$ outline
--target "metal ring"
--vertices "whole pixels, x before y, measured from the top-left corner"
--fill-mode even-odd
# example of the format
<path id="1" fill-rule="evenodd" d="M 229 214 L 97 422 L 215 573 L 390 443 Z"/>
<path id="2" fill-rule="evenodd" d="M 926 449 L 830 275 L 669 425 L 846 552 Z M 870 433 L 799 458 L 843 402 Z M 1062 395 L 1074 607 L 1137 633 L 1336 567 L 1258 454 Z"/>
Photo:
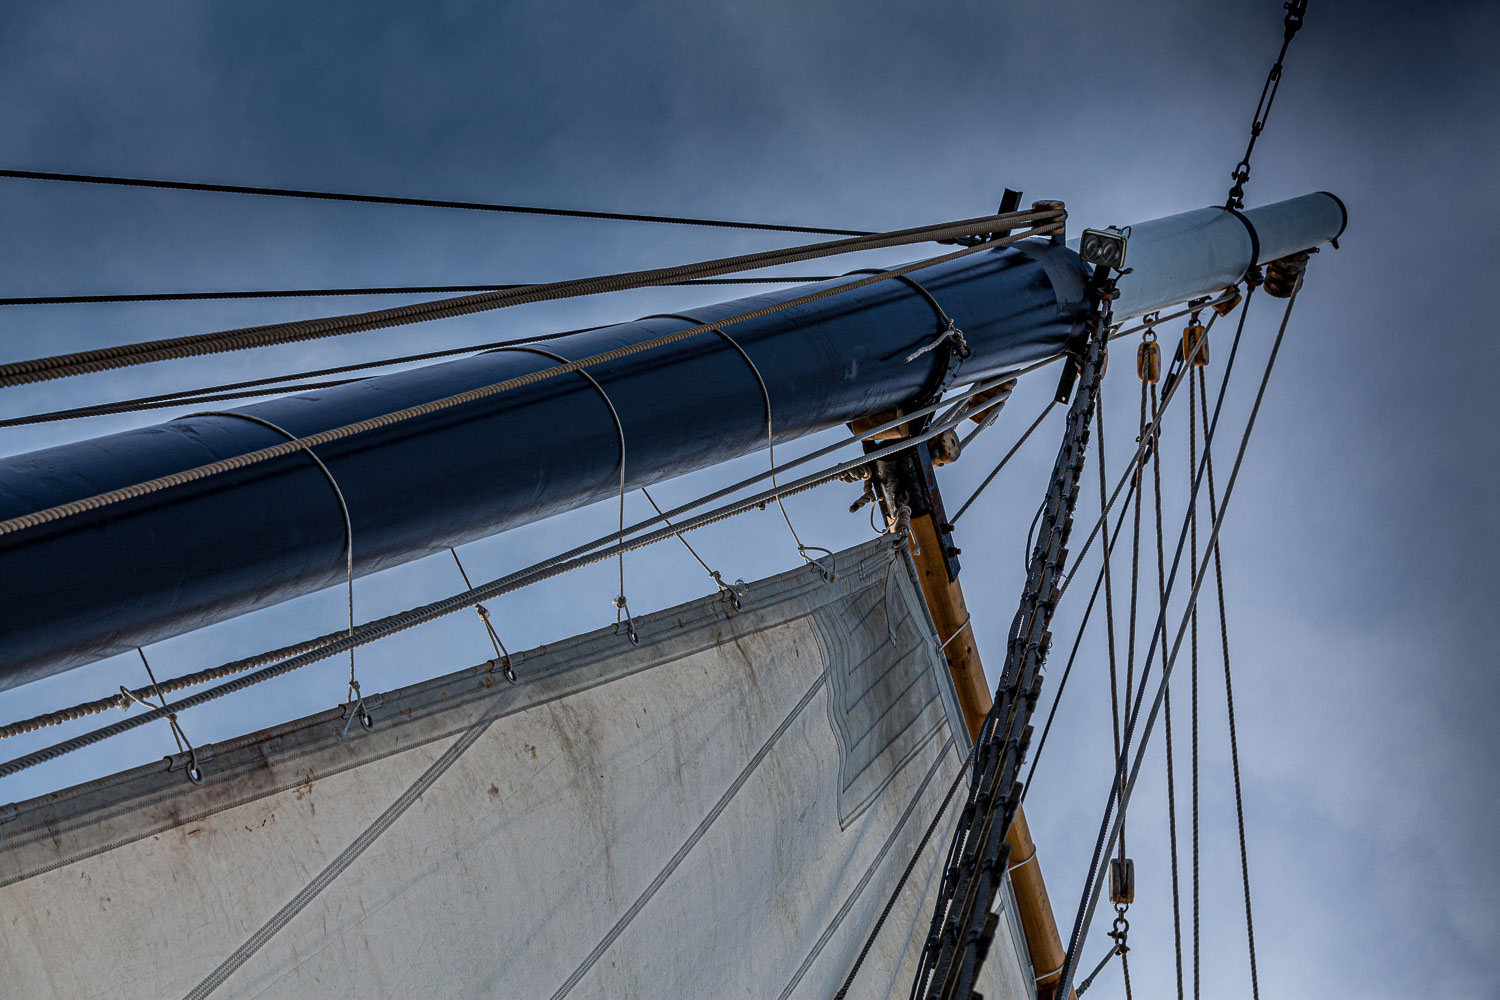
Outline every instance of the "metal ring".
<path id="1" fill-rule="evenodd" d="M 201 770 L 196 764 L 192 764 L 186 769 L 185 774 L 192 783 L 197 784 L 202 784 L 204 775 Z"/>

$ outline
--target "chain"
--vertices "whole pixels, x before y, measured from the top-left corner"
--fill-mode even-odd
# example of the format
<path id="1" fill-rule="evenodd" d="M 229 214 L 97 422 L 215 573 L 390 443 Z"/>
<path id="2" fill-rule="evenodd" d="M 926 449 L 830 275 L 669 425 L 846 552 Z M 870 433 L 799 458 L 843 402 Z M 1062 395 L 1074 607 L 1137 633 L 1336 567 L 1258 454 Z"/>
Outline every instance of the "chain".
<path id="1" fill-rule="evenodd" d="M 1253 117 L 1248 144 L 1242 159 L 1231 175 L 1233 184 L 1229 191 L 1225 208 L 1241 210 L 1244 206 L 1244 187 L 1250 177 L 1250 159 L 1256 141 L 1263 130 L 1278 89 L 1283 70 L 1283 63 L 1290 43 L 1301 26 L 1306 10 L 1307 0 L 1292 0 L 1283 4 L 1285 11 L 1283 41 L 1276 61 L 1269 72 Z"/>
<path id="2" fill-rule="evenodd" d="M 1008 864 L 1009 850 L 1004 840 L 1020 800 L 1019 770 L 1030 740 L 1029 722 L 1039 697 L 1042 669 L 1051 639 L 1049 625 L 1056 605 L 1107 345 L 1112 287 L 1103 271 L 1096 273 L 1095 291 L 1100 301 L 1081 353 L 1082 367 L 1039 522 L 1036 542 L 1030 558 L 1026 585 L 1010 631 L 1002 679 L 976 744 L 974 769 L 969 794 L 956 826 L 949 864 L 944 870 L 930 929 L 912 991 L 913 996 L 969 999 L 999 922 L 992 909 Z"/>

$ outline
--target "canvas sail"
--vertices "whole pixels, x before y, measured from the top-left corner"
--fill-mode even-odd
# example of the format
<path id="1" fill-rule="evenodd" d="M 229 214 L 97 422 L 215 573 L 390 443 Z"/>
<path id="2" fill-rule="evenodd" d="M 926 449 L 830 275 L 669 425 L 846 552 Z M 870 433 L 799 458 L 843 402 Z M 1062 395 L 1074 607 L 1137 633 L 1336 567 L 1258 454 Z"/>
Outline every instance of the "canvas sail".
<path id="1" fill-rule="evenodd" d="M 376 725 L 368 733 L 335 709 L 198 751 L 205 782 L 188 783 L 181 755 L 0 811 L 0 979 L 5 997 L 310 997 L 830 997 L 841 985 L 969 750 L 947 672 L 905 551 L 879 539 L 837 555 L 831 582 L 810 566 L 752 584 L 739 611 L 714 596 L 637 620 L 638 648 L 606 629 L 515 655 L 516 686 L 479 666 L 370 699 Z M 851 996 L 906 996 L 924 939 L 956 808 L 948 810 L 870 951 Z M 1008 891 L 981 988 L 987 998 L 1033 997 L 1033 978 Z"/>

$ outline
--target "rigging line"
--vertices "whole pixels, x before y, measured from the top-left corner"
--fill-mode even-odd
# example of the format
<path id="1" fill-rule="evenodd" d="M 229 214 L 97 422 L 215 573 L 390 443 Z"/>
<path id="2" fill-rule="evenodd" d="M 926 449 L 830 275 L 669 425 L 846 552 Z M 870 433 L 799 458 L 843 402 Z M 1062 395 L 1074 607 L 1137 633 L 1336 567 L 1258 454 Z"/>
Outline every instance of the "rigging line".
<path id="1" fill-rule="evenodd" d="M 453 356 L 479 353 L 505 347 L 549 341 L 604 328 L 593 326 L 530 337 L 440 350 L 279 375 L 86 406 L 58 410 L 0 420 L 0 427 L 23 425 L 181 405 L 192 405 L 199 402 L 275 394 L 331 387 L 359 380 L 349 379 L 270 389 L 262 393 L 240 393 L 233 390 L 274 385 L 299 379 L 346 373 Z"/>
<path id="2" fill-rule="evenodd" d="M 1101 866 L 1111 853 L 1124 816 L 1114 813 L 1115 790 L 1121 782 L 1145 691 L 1145 683 L 1160 641 L 1165 641 L 1168 604 L 1179 569 L 1188 526 L 1185 520 L 1174 551 L 1173 565 L 1164 589 L 1160 610 L 1152 630 L 1146 658 L 1143 662 L 1141 681 L 1135 704 L 1130 712 L 1125 732 L 1124 751 L 1117 762 L 1098 837 L 1084 883 L 1083 896 L 1065 947 L 1065 958 L 1059 991 L 1065 991 L 1080 949 L 1097 905 L 1107 868 Z M 1242 306 L 1236 333 L 1222 379 L 1226 387 L 1234 367 L 1250 304 L 1259 276 L 1257 271 L 1254 277 L 1246 282 L 1251 286 Z M 1207 336 L 1205 331 L 1192 343 L 1192 350 L 1184 350 L 1181 357 L 1174 360 L 1174 370 L 1178 362 L 1194 357 Z M 1162 404 L 1163 411 L 1180 386 L 1182 378 L 1170 379 Z M 1148 739 L 1161 703 L 1160 697 L 1155 701 L 1142 744 Z M 1152 426 L 1150 439 L 1141 441 L 1140 448 L 1155 440 L 1160 424 L 1160 411 Z M 1198 479 L 1194 479 L 1194 493 L 1188 503 L 1195 502 Z M 1217 427 L 1219 413 L 1216 412 L 1210 436 Z M 1126 805 L 1131 784 L 1127 784 Z M 1225 395 L 1221 389 L 1220 405 Z M 1137 751 L 1137 761 L 1143 752 Z"/>
<path id="3" fill-rule="evenodd" d="M 868 954 L 911 876 L 918 861 L 926 848 L 942 819 L 946 817 L 956 791 L 962 783 L 975 756 L 976 743 L 960 766 L 942 801 L 935 812 L 867 937 L 840 989 L 834 995 L 834 1000 L 845 1000 Z"/>
<path id="4" fill-rule="evenodd" d="M 148 660 L 141 647 L 135 647 L 148 675 L 152 688 L 155 692 L 163 709 L 167 703 L 165 697 L 158 684 Z M 183 752 L 183 743 L 174 720 L 173 721 L 172 730 L 174 738 L 179 753 Z"/>
<path id="5" fill-rule="evenodd" d="M 1080 550 L 1073 570 L 1060 583 L 1059 598 L 1070 586 L 1084 553 L 1088 551 L 1104 522 L 1105 518 L 1129 480 L 1143 461 L 1143 456 L 1150 447 L 1150 443 L 1159 437 L 1161 420 L 1167 407 L 1175 396 L 1181 379 L 1170 381 L 1162 399 L 1161 410 L 1153 420 L 1149 433 L 1143 436 L 1109 498 Z M 1195 348 L 1204 342 L 1217 314 L 1214 314 L 1194 344 Z M 3 533 L 3 523 L 0 523 L 0 533 Z"/>
<path id="6" fill-rule="evenodd" d="M 1172 889 L 1175 981 L 1178 1000 L 1184 1000 L 1184 970 L 1181 925 L 1181 902 L 1175 798 L 1175 779 L 1171 719 L 1170 688 L 1165 688 L 1163 695 L 1163 712 L 1165 741 L 1170 870 Z M 1159 607 L 1166 606 L 1163 514 L 1160 467 L 1159 463 L 1153 463 L 1155 545 Z M 1159 411 L 1156 386 L 1152 384 L 1150 388 L 1151 411 L 1154 417 Z M 1143 391 L 1142 416 L 1144 422 L 1145 395 Z M 1154 442 L 1154 449 L 1159 449 L 1159 439 Z"/>
<path id="7" fill-rule="evenodd" d="M 490 661 L 492 670 L 498 668 L 512 685 L 519 680 L 512 667 L 509 653 L 499 636 L 491 621 L 490 613 L 483 603 L 475 604 L 476 613 L 486 631 L 495 653 L 495 659 Z M 449 551 L 462 578 L 466 589 L 472 589 L 472 584 L 454 547 L 449 545 Z"/>
<path id="8" fill-rule="evenodd" d="M 0 306 L 151 303 L 187 301 L 249 300 L 324 297 L 441 294 L 501 291 L 529 287 L 534 283 L 386 286 L 187 292 L 115 293 L 14 297 L 0 297 Z M 728 277 L 690 279 L 663 284 L 669 286 L 713 286 L 810 283 L 831 280 L 836 275 Z"/>
<path id="9" fill-rule="evenodd" d="M 1190 727 L 1190 796 L 1192 880 L 1191 887 L 1192 953 L 1192 980 L 1194 1000 L 1199 1000 L 1201 993 L 1201 923 L 1200 870 L 1201 848 L 1200 830 L 1199 705 L 1198 608 L 1195 600 L 1188 610 L 1190 626 L 1189 653 Z M 1190 368 L 1183 372 L 1189 389 L 1188 432 L 1188 478 L 1191 491 L 1198 465 L 1196 430 L 1197 402 L 1197 383 Z M 1197 493 L 1191 493 L 1187 513 L 1190 566 L 1198 563 L 1197 508 Z M 1193 354 L 1194 368 L 1199 355 Z"/>
<path id="10" fill-rule="evenodd" d="M 170 704 L 171 712 L 192 708 L 338 654 L 348 649 L 382 639 L 473 605 L 598 562 L 606 561 L 619 552 L 640 549 L 681 532 L 693 530 L 757 509 L 777 496 L 790 496 L 833 481 L 848 470 L 913 447 L 952 428 L 937 422 L 926 431 L 804 477 L 786 485 L 746 497 L 674 525 L 601 548 L 596 547 L 616 536 L 611 535 L 467 591 L 356 627 L 353 635 L 332 637 L 323 645 Z M 148 711 L 0 764 L 0 779 L 164 717 L 161 708 Z"/>
<path id="11" fill-rule="evenodd" d="M 556 300 L 661 284 L 687 278 L 710 277 L 856 252 L 924 243 L 964 234 L 1002 222 L 1009 225 L 1029 224 L 1032 228 L 963 249 L 978 252 L 1022 239 L 1061 231 L 1067 212 L 1059 209 L 993 216 L 860 237 L 852 237 L 666 267 L 609 274 L 527 286 L 506 291 L 478 293 L 344 315 L 225 330 L 44 357 L 0 365 L 0 386 L 17 385 L 157 361 L 316 339 L 478 313 L 523 304 Z M 862 286 L 852 283 L 840 287 L 843 291 Z M 910 273 L 899 267 L 886 274 Z M 945 254 L 942 259 L 960 259 Z"/>
<path id="12" fill-rule="evenodd" d="M 962 504 L 950 520 L 950 524 L 956 524 L 958 520 L 998 475 L 1008 462 L 1018 451 L 1056 405 L 1056 399 L 1050 399 L 1046 405 L 1035 419 L 975 490 Z"/>
<path id="13" fill-rule="evenodd" d="M 1112 546 L 1106 518 L 1101 529 L 1101 541 L 1105 551 L 1102 566 L 1104 583 L 1107 656 L 1115 752 L 1114 759 L 1118 759 L 1120 743 L 1120 715 L 1112 584 Z M 1096 390 L 1095 421 L 1099 439 L 1097 447 L 1098 458 L 1097 465 L 1101 510 L 1106 503 L 1107 481 L 1105 454 L 1106 439 L 1102 413 L 1103 409 L 1102 382 Z M 1120 855 L 1122 866 L 1124 857 L 1124 838 L 1122 830 Z M 1129 689 L 1127 680 L 1126 703 L 1129 704 Z"/>
<path id="14" fill-rule="evenodd" d="M 1243 433 L 1223 498 L 1216 513 L 1208 542 L 1209 547 L 1217 540 L 1265 393 L 1303 278 L 1299 275 L 1282 318 Z M 1066 991 L 1069 982 L 1075 948 L 1087 930 L 1102 888 L 1102 873 L 1096 869 L 1101 850 L 1107 855 L 1118 829 L 1118 816 L 1111 826 L 1112 794 L 1107 800 L 1088 880 L 1069 942 L 1068 954 L 1058 991 Z M 1188 621 L 1185 613 L 1178 626 L 1170 653 L 1164 660 L 1161 679 L 1144 727 L 1141 747 L 1137 748 L 1126 790 L 1133 791 L 1152 729 L 1161 706 L 1163 692 L 1181 648 Z M 1237 331 L 1207 437 L 1211 441 L 1217 428 L 1224 399 L 1223 389 L 1237 354 L 1239 335 Z M 1192 588 L 1187 601 L 1189 608 L 1195 603 L 1207 570 L 1209 559 L 1207 554 L 1201 564 L 1192 568 Z M 1144 705 L 1144 673 L 1127 732 L 1127 747 Z M 1170 596 L 1185 538 L 1185 532 L 1180 535 L 1165 592 Z M 1164 608 L 1153 634 L 1152 651 L 1158 638 L 1165 639 L 1165 612 Z M 1127 761 L 1123 757 L 1117 764 L 1117 769 L 1125 769 Z M 1260 282 L 1252 281 L 1251 293 Z M 1240 327 L 1242 332 L 1244 316 L 1242 311 Z M 1202 477 L 1201 467 L 1195 490 Z M 1149 671 L 1150 655 L 1145 666 Z"/>
<path id="15" fill-rule="evenodd" d="M 713 569 L 706 563 L 681 533 L 675 534 L 692 557 L 708 574 L 715 584 L 720 594 L 730 601 L 731 605 L 737 609 L 740 605 L 740 594 L 735 588 L 723 582 L 720 572 Z M 663 523 L 670 527 L 674 525 L 663 513 L 660 507 L 644 486 L 639 490 Z"/>
<path id="16" fill-rule="evenodd" d="M 1097 905 L 1106 871 L 1100 864 L 1109 857 L 1124 816 L 1114 814 L 1115 797 L 1114 790 L 1121 779 L 1127 757 L 1123 753 L 1117 763 L 1096 844 L 1084 883 L 1083 897 L 1066 945 L 1062 989 L 1066 989 L 1068 976 L 1075 970 L 1074 963 Z M 1145 690 L 1145 682 L 1160 641 L 1165 641 L 1168 603 L 1179 568 L 1188 526 L 1185 519 L 1174 553 L 1172 569 L 1165 586 L 1160 610 L 1152 630 L 1146 658 L 1143 665 L 1140 689 L 1128 720 L 1125 736 L 1125 754 L 1128 754 Z M 1226 387 L 1234 367 L 1254 291 L 1261 281 L 1259 269 L 1253 269 L 1246 282 L 1250 289 L 1241 308 L 1239 322 L 1222 379 Z M 1173 375 L 1169 375 L 1167 390 L 1162 403 L 1162 412 L 1180 386 L 1182 379 L 1174 377 L 1178 364 L 1196 356 L 1207 335 L 1205 330 L 1173 363 Z M 1148 439 L 1141 442 L 1139 448 L 1145 448 L 1159 433 L 1161 411 L 1159 411 Z M 1159 697 L 1154 704 L 1144 740 L 1148 738 L 1161 702 Z M 1195 479 L 1193 494 L 1189 502 L 1194 502 L 1202 471 L 1198 469 L 1199 479 Z M 1216 411 L 1210 435 L 1216 430 L 1220 413 Z M 1139 762 L 1144 751 L 1139 751 L 1136 756 Z M 1225 396 L 1221 389 L 1220 407 Z M 1113 814 L 1114 826 L 1109 825 Z"/>
<path id="17" fill-rule="evenodd" d="M 776 232 L 856 236 L 866 235 L 866 231 L 704 218 L 669 216 L 398 196 L 375 195 L 262 186 L 253 186 L 12 169 L 0 169 L 0 178 L 48 181 L 158 189 L 235 194 L 316 200 L 453 209 L 514 214 Z"/>
<path id="18" fill-rule="evenodd" d="M 648 316 L 642 319 L 664 318 L 674 319 L 706 327 L 730 345 L 746 363 L 757 380 L 763 400 L 771 485 L 775 487 L 774 429 L 771 401 L 767 385 L 757 365 L 736 339 L 710 323 L 704 323 L 694 316 L 678 313 L 667 313 Z M 778 498 L 776 502 L 783 519 L 792 537 L 799 556 L 804 560 L 804 564 L 815 563 L 806 554 L 808 547 L 803 545 L 782 501 Z"/>
<path id="19" fill-rule="evenodd" d="M 992 244 L 980 244 L 841 285 L 837 285 L 727 317 L 712 325 L 701 325 L 673 332 L 574 361 L 316 433 L 284 444 L 246 453 L 46 509 L 0 521 L 0 534 L 10 533 L 158 491 L 260 463 L 281 456 L 454 407 L 565 374 L 685 340 L 721 326 L 758 319 L 913 271 L 988 249 Z"/>
<path id="20" fill-rule="evenodd" d="M 587 380 L 604 402 L 610 413 L 617 432 L 619 460 L 618 527 L 617 542 L 622 542 L 625 536 L 626 456 L 626 442 L 621 419 L 612 400 L 594 375 L 580 368 L 577 373 Z M 624 553 L 622 549 L 618 558 L 619 592 L 613 603 L 617 613 L 616 628 L 617 634 L 623 619 L 626 629 L 625 634 L 632 645 L 639 645 L 639 640 L 628 607 L 625 589 Z M 568 364 L 568 359 L 561 355 L 545 349 L 526 346 L 516 346 L 497 349 L 496 353 L 503 351 L 525 352 L 539 355 L 564 364 Z"/>
<path id="21" fill-rule="evenodd" d="M 1023 804 L 1032 784 L 1032 780 L 1049 735 L 1083 638 L 1104 581 L 1104 568 L 1102 564 L 1078 627 L 1070 654 L 1064 668 L 1045 724 L 1036 749 L 1032 754 L 1026 778 L 1022 786 L 1021 800 Z M 1118 543 L 1120 529 L 1129 510 L 1120 512 L 1105 557 L 1112 554 L 1113 547 Z M 1136 490 L 1136 483 L 1132 482 L 1131 493 Z M 1127 494 L 1127 504 L 1130 498 Z"/>
<path id="22" fill-rule="evenodd" d="M 347 581 L 348 634 L 352 637 L 355 628 L 354 613 L 352 523 L 348 505 L 336 480 L 325 463 L 309 446 L 304 449 L 308 457 L 314 462 L 333 491 L 340 507 L 345 534 L 344 550 Z M 217 416 L 243 419 L 267 428 L 293 442 L 299 440 L 295 435 L 269 420 L 249 414 L 231 411 L 205 411 L 187 416 Z M 354 705 L 358 701 L 363 712 L 362 701 L 359 697 L 359 685 L 355 677 L 355 659 L 353 646 L 349 650 L 349 703 Z M 362 722 L 369 717 L 365 714 L 361 714 Z"/>
<path id="23" fill-rule="evenodd" d="M 117 404 L 105 404 L 13 418 L 0 419 L 0 427 L 33 425 L 87 417 L 116 415 L 159 409 L 200 405 L 206 403 L 269 397 L 331 388 L 367 380 L 368 376 L 273 386 L 256 389 L 201 395 L 186 395 L 173 399 L 154 401 L 127 401 Z"/>
<path id="24" fill-rule="evenodd" d="M 954 412 L 937 421 L 943 428 L 959 423 L 968 415 L 959 413 L 957 406 L 1007 381 L 1055 362 L 1055 357 L 981 381 L 948 401 L 931 404 L 886 422 L 860 434 L 854 434 L 782 464 L 775 471 L 784 472 L 860 442 L 865 435 L 881 433 L 915 418 L 927 415 L 957 400 Z M 321 647 L 337 640 L 341 634 L 337 632 L 162 682 L 163 691 L 175 692 L 266 666 Z M 0 740 L 77 720 L 115 708 L 128 709 L 130 701 L 117 694 L 0 727 Z M 760 472 L 675 508 L 655 518 L 638 522 L 627 529 L 629 535 L 674 517 L 716 501 L 768 478 L 770 472 Z M 615 536 L 611 534 L 570 550 L 554 558 L 565 559 L 576 557 L 606 543 Z M 148 688 L 128 693 L 137 699 L 151 693 Z"/>
<path id="25" fill-rule="evenodd" d="M 1259 1000 L 1250 883 L 1241 780 L 1233 700 L 1227 621 L 1227 606 L 1225 601 L 1220 544 L 1216 538 L 1210 546 L 1213 558 L 1219 613 L 1221 645 L 1225 666 L 1225 680 L 1229 735 L 1242 877 L 1244 891 L 1248 948 L 1253 1000 Z M 1217 523 L 1217 502 L 1211 449 L 1205 445 L 1204 455 L 1210 503 L 1211 524 Z M 1201 367 L 1198 371 L 1201 401 L 1201 413 L 1206 434 L 1208 417 L 1206 378 Z"/>
<path id="26" fill-rule="evenodd" d="M 190 674 L 168 679 L 149 686 L 125 690 L 109 696 L 0 726 L 0 740 L 79 720 L 114 709 L 126 710 L 155 692 L 172 693 L 268 665 L 319 647 L 337 639 L 341 633 L 334 633 L 269 651 Z"/>

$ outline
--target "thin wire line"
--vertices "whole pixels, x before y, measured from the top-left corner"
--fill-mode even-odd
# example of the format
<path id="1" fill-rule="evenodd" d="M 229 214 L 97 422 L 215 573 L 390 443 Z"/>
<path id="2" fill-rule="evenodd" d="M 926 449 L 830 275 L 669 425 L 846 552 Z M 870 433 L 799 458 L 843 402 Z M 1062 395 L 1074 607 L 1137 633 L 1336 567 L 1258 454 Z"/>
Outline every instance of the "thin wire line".
<path id="1" fill-rule="evenodd" d="M 936 263 L 1061 230 L 1066 213 L 1059 209 L 997 216 L 858 237 L 852 237 L 666 267 L 608 274 L 428 301 L 344 315 L 269 324 L 122 345 L 32 359 L 0 365 L 0 386 L 18 385 L 158 361 L 311 340 L 475 314 L 530 303 L 575 298 L 631 288 L 654 286 L 689 278 L 710 277 L 864 251 L 930 242 L 1003 223 L 1029 224 L 1032 228 L 932 259 Z M 867 284 L 920 269 L 908 265 L 863 280 Z M 864 286 L 857 281 L 835 287 L 841 292 Z"/>
<path id="2" fill-rule="evenodd" d="M 950 520 L 949 524 L 956 524 L 958 520 L 998 475 L 1008 462 L 1018 451 L 1056 405 L 1056 399 L 1049 401 L 1042 411 L 974 491 L 962 504 Z"/>
<path id="3" fill-rule="evenodd" d="M 1215 517 L 1208 544 L 1217 540 L 1264 396 L 1267 388 L 1302 281 L 1299 275 L 1280 324 L 1238 448 L 1224 496 Z M 1141 744 L 1131 765 L 1127 789 L 1133 790 L 1154 723 L 1160 708 L 1163 692 L 1182 644 L 1188 621 L 1185 613 L 1178 625 L 1171 652 L 1163 662 L 1162 678 L 1158 682 L 1157 695 L 1147 716 Z M 1067 990 L 1071 977 L 1072 955 L 1087 930 L 1103 884 L 1091 870 L 1091 885 L 1086 888 L 1068 945 L 1068 960 L 1060 980 L 1059 993 Z M 1102 849 L 1106 856 L 1113 845 L 1114 835 L 1118 828 L 1118 816 L 1111 827 L 1113 794 L 1108 799 L 1093 857 L 1097 861 Z M 1209 564 L 1210 555 L 1205 555 L 1201 566 L 1192 567 L 1193 585 L 1187 601 L 1189 608 L 1195 603 Z M 1208 435 L 1210 442 L 1217 427 L 1225 394 L 1221 388 Z M 1185 529 L 1179 540 L 1172 572 L 1168 579 L 1167 591 L 1170 595 L 1185 537 Z M 1132 724 L 1126 732 L 1131 732 L 1144 706 L 1144 673 L 1143 682 L 1132 715 Z M 1165 612 L 1159 617 L 1153 636 L 1153 650 L 1157 639 L 1165 636 Z M 1223 384 L 1227 385 L 1229 371 L 1233 365 L 1239 342 L 1238 332 L 1226 368 Z M 1124 769 L 1127 763 L 1122 756 L 1116 767 Z M 1245 318 L 1242 311 L 1241 330 Z M 1251 296 L 1246 296 L 1246 307 Z"/>
<path id="4" fill-rule="evenodd" d="M 151 684 L 157 695 L 162 708 L 166 709 L 167 703 L 165 697 L 160 689 L 148 660 L 141 647 L 135 647 L 146 671 Z M 184 748 L 182 740 L 178 732 L 175 721 L 171 727 L 174 739 L 179 753 L 183 752 Z"/>
<path id="5" fill-rule="evenodd" d="M 442 294 L 503 291 L 527 287 L 537 283 L 505 283 L 499 284 L 385 286 L 187 292 L 110 293 L 14 297 L 0 298 L 0 306 L 26 306 L 82 304 L 112 304 L 331 297 Z M 671 287 L 810 283 L 833 279 L 836 275 L 809 275 L 805 276 L 728 277 L 691 279 L 664 284 Z"/>
<path id="6" fill-rule="evenodd" d="M 331 640 L 325 645 L 167 705 L 169 712 L 178 712 L 248 688 L 355 647 L 371 643 L 478 603 L 613 557 L 618 553 L 643 548 L 682 531 L 694 530 L 758 508 L 778 495 L 789 496 L 831 482 L 848 470 L 913 447 L 952 428 L 937 421 L 926 431 L 782 486 L 737 500 L 673 526 L 659 529 L 636 538 L 599 548 L 612 534 L 470 590 L 357 627 L 353 635 Z M 131 717 L 0 764 L 0 779 L 164 717 L 163 709 L 153 709 L 139 716 Z"/>
<path id="7" fill-rule="evenodd" d="M 87 406 L 57 410 L 0 420 L 0 427 L 24 425 L 166 407 L 194 405 L 203 402 L 277 394 L 331 387 L 362 379 L 339 380 L 289 386 L 277 384 L 308 378 L 359 371 L 467 354 L 475 354 L 506 347 L 546 342 L 604 328 L 594 326 L 529 337 L 380 359 L 326 368 L 290 373 Z M 232 391 L 263 386 L 278 386 L 255 392 L 238 392 Z"/>
<path id="8" fill-rule="evenodd" d="M 782 224 L 572 209 L 412 197 L 375 195 L 260 186 L 251 186 L 12 169 L 0 169 L 0 178 L 35 180 L 175 190 L 437 208 L 598 220 L 636 222 L 777 232 L 857 236 L 868 234 L 863 230 L 832 229 Z"/>

